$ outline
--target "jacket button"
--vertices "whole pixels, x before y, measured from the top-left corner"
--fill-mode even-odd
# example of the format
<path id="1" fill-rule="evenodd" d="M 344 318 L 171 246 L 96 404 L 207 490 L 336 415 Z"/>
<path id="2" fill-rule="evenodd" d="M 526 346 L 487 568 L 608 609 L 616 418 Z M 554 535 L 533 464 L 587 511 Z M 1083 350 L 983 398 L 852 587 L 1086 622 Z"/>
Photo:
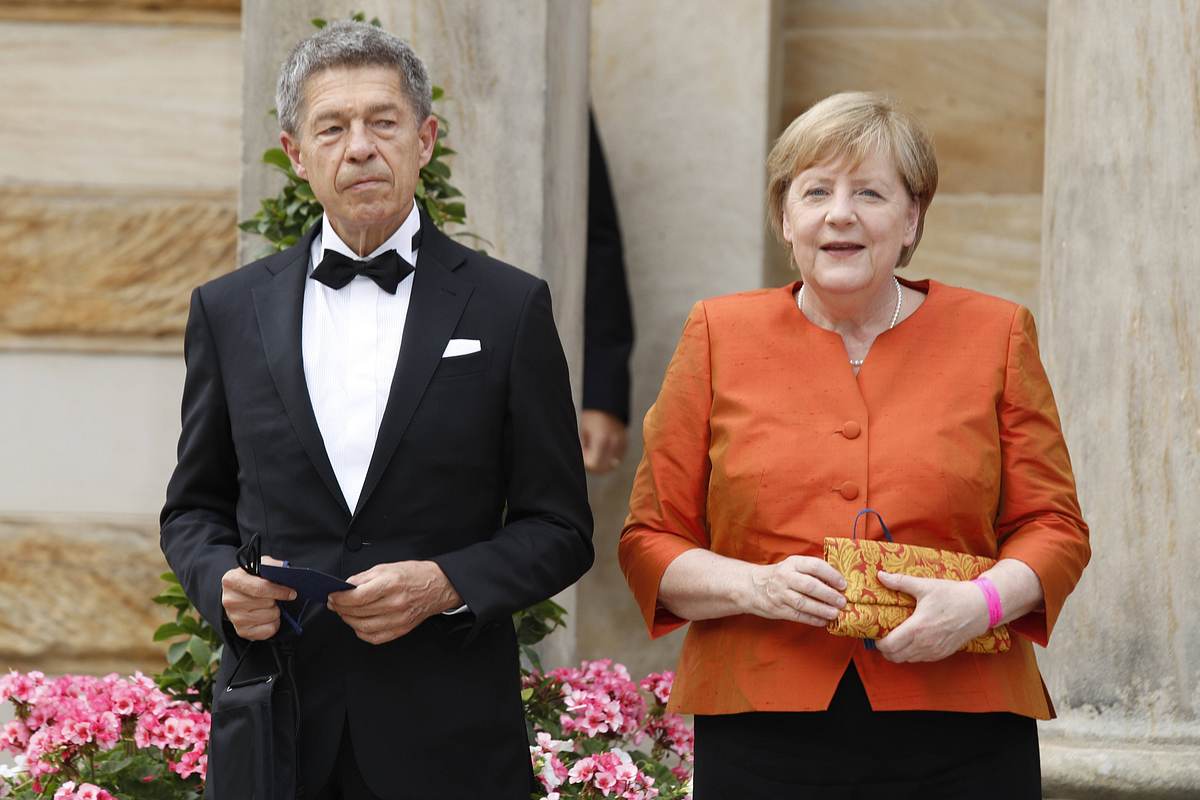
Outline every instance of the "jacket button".
<path id="1" fill-rule="evenodd" d="M 846 501 L 851 501 L 858 497 L 859 493 L 859 489 L 857 485 L 850 481 L 846 481 L 835 489 Z"/>
<path id="2" fill-rule="evenodd" d="M 353 552 L 356 552 L 362 549 L 363 545 L 361 537 L 356 533 L 352 533 L 347 536 L 345 544 L 346 549 Z"/>
<path id="3" fill-rule="evenodd" d="M 861 433 L 861 425 L 855 421 L 851 420 L 844 423 L 841 430 L 842 434 L 848 439 L 856 439 Z"/>

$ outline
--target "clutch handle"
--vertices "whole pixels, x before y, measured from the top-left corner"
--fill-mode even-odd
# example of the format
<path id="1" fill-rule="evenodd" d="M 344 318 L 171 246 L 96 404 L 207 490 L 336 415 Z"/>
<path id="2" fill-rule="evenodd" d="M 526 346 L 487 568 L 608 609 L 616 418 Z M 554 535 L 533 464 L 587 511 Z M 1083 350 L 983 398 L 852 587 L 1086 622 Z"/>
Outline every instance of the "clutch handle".
<path id="1" fill-rule="evenodd" d="M 857 540 L 857 528 L 859 519 L 868 514 L 875 516 L 879 523 L 888 542 L 895 542 L 881 514 L 876 510 L 869 508 L 863 508 L 857 514 L 854 520 L 852 531 L 852 539 Z"/>
<path id="2" fill-rule="evenodd" d="M 852 531 L 852 539 L 857 540 L 857 528 L 859 519 L 866 515 L 874 515 L 878 521 L 888 542 L 895 542 L 882 516 L 877 510 L 869 508 L 863 508 L 857 514 L 854 520 Z M 871 639 L 864 639 L 864 645 L 867 650 L 875 650 L 876 646 L 875 641 Z"/>

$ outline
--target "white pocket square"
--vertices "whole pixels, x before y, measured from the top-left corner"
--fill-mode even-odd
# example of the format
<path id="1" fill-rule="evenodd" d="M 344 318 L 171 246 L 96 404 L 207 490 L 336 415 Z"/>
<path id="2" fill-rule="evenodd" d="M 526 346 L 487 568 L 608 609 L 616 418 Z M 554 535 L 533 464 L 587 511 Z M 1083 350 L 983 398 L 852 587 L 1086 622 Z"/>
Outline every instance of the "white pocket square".
<path id="1" fill-rule="evenodd" d="M 457 357 L 474 353 L 481 351 L 481 345 L 479 340 L 471 339 L 450 339 L 441 358 Z"/>

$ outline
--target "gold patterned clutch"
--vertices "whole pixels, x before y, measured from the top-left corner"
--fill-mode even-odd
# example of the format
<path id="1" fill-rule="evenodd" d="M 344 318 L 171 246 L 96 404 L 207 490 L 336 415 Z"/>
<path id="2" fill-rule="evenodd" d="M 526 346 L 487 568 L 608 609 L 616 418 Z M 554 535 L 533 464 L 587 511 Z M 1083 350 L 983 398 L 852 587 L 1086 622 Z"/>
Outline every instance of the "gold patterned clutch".
<path id="1" fill-rule="evenodd" d="M 826 628 L 833 635 L 874 640 L 882 638 L 912 615 L 916 602 L 912 596 L 886 588 L 878 579 L 877 572 L 882 571 L 921 577 L 957 580 L 972 580 L 997 563 L 991 558 L 921 546 L 853 538 L 827 537 L 824 541 L 825 560 L 845 577 L 847 604 Z M 962 651 L 982 654 L 1007 652 L 1012 644 L 1007 626 L 1001 625 L 966 643 Z"/>

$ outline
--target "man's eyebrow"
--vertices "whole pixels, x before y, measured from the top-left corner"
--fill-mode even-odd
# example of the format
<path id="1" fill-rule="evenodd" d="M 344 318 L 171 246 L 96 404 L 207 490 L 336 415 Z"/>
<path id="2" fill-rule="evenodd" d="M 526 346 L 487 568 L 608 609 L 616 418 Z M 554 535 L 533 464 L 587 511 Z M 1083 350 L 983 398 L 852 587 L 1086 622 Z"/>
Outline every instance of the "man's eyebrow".
<path id="1" fill-rule="evenodd" d="M 346 113 L 344 109 L 329 109 L 317 114 L 311 118 L 311 124 L 315 126 L 330 120 L 339 121 L 345 117 Z M 373 104 L 365 109 L 366 116 L 371 116 L 382 113 L 393 112 L 398 112 L 400 108 L 399 105 L 393 102 Z"/>
<path id="2" fill-rule="evenodd" d="M 340 120 L 343 116 L 343 112 L 338 109 L 330 109 L 320 113 L 311 118 L 310 123 L 314 126 L 329 120 Z"/>
<path id="3" fill-rule="evenodd" d="M 398 111 L 399 107 L 396 103 L 390 102 L 380 103 L 369 106 L 366 110 L 368 116 L 381 113 Z"/>

